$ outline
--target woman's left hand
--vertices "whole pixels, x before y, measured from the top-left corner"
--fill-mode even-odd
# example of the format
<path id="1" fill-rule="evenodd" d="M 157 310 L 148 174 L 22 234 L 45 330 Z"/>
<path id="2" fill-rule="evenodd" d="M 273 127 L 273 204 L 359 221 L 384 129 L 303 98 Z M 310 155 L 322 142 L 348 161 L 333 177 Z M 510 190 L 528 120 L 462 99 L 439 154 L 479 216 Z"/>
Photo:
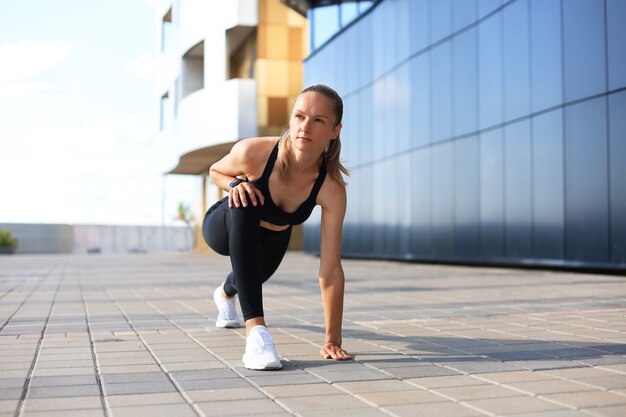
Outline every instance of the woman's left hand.
<path id="1" fill-rule="evenodd" d="M 348 360 L 352 359 L 350 355 L 338 345 L 334 343 L 330 342 L 331 343 L 325 343 L 320 351 L 320 355 L 325 359 Z"/>

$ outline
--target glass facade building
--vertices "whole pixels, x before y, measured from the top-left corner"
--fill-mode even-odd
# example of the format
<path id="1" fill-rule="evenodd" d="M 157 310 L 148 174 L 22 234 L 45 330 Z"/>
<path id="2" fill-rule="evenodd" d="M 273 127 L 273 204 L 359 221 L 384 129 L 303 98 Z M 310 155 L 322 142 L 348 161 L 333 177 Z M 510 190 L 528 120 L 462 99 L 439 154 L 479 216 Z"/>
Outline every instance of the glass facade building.
<path id="1" fill-rule="evenodd" d="M 305 61 L 305 85 L 323 83 L 334 87 L 344 99 L 342 154 L 350 173 L 342 254 L 349 256 L 451 262 L 570 266 L 626 270 L 626 24 L 626 1 L 620 0 L 385 0 L 374 2 L 345 25 L 337 24 L 333 33 L 311 43 L 315 49 Z M 319 253 L 319 211 L 305 224 L 305 251 Z M 320 26 L 320 22 L 311 22 L 311 31 Z M 313 7 L 308 16 L 317 16 Z"/>

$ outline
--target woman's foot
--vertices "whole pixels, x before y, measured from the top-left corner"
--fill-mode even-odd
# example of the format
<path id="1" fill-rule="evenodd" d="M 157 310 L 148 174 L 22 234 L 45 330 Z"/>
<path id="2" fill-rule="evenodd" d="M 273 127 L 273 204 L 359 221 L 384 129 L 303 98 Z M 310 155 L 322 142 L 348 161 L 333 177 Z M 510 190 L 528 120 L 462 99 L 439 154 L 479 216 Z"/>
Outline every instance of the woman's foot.
<path id="1" fill-rule="evenodd" d="M 246 345 L 245 352 L 242 359 L 245 368 L 255 370 L 274 370 L 283 368 L 278 355 L 276 352 L 274 344 L 270 334 L 265 326 L 259 325 L 251 329 L 246 339 Z"/>
<path id="2" fill-rule="evenodd" d="M 213 298 L 218 309 L 218 317 L 215 326 L 221 328 L 235 328 L 240 327 L 240 321 L 238 317 L 236 305 L 235 297 L 226 297 L 223 288 L 223 282 L 214 292 Z"/>

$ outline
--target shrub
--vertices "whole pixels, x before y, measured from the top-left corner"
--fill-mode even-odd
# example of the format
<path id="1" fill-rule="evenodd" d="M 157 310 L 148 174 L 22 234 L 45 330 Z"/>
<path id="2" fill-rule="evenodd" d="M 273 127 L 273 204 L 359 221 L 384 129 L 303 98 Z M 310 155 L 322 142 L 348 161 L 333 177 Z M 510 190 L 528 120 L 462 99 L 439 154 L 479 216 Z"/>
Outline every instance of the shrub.
<path id="1" fill-rule="evenodd" d="M 10 230 L 6 229 L 2 229 L 4 230 L 0 230 L 0 247 L 15 248 L 16 248 L 18 243 L 17 239 L 14 238 Z"/>

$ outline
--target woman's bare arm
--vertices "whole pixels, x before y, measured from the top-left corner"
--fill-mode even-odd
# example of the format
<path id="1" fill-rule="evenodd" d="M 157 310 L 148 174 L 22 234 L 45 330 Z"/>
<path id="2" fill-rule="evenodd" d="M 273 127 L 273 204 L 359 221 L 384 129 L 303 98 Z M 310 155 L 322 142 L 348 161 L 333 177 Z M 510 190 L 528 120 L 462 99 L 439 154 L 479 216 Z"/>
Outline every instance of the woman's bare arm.
<path id="1" fill-rule="evenodd" d="M 344 286 L 345 279 L 341 261 L 341 245 L 343 221 L 345 216 L 346 206 L 346 192 L 345 187 L 328 177 L 320 193 L 319 199 L 322 209 L 319 280 L 323 304 L 326 328 L 325 342 L 320 352 L 321 356 L 327 359 L 347 360 L 352 358 L 342 347 L 342 329 Z"/>

